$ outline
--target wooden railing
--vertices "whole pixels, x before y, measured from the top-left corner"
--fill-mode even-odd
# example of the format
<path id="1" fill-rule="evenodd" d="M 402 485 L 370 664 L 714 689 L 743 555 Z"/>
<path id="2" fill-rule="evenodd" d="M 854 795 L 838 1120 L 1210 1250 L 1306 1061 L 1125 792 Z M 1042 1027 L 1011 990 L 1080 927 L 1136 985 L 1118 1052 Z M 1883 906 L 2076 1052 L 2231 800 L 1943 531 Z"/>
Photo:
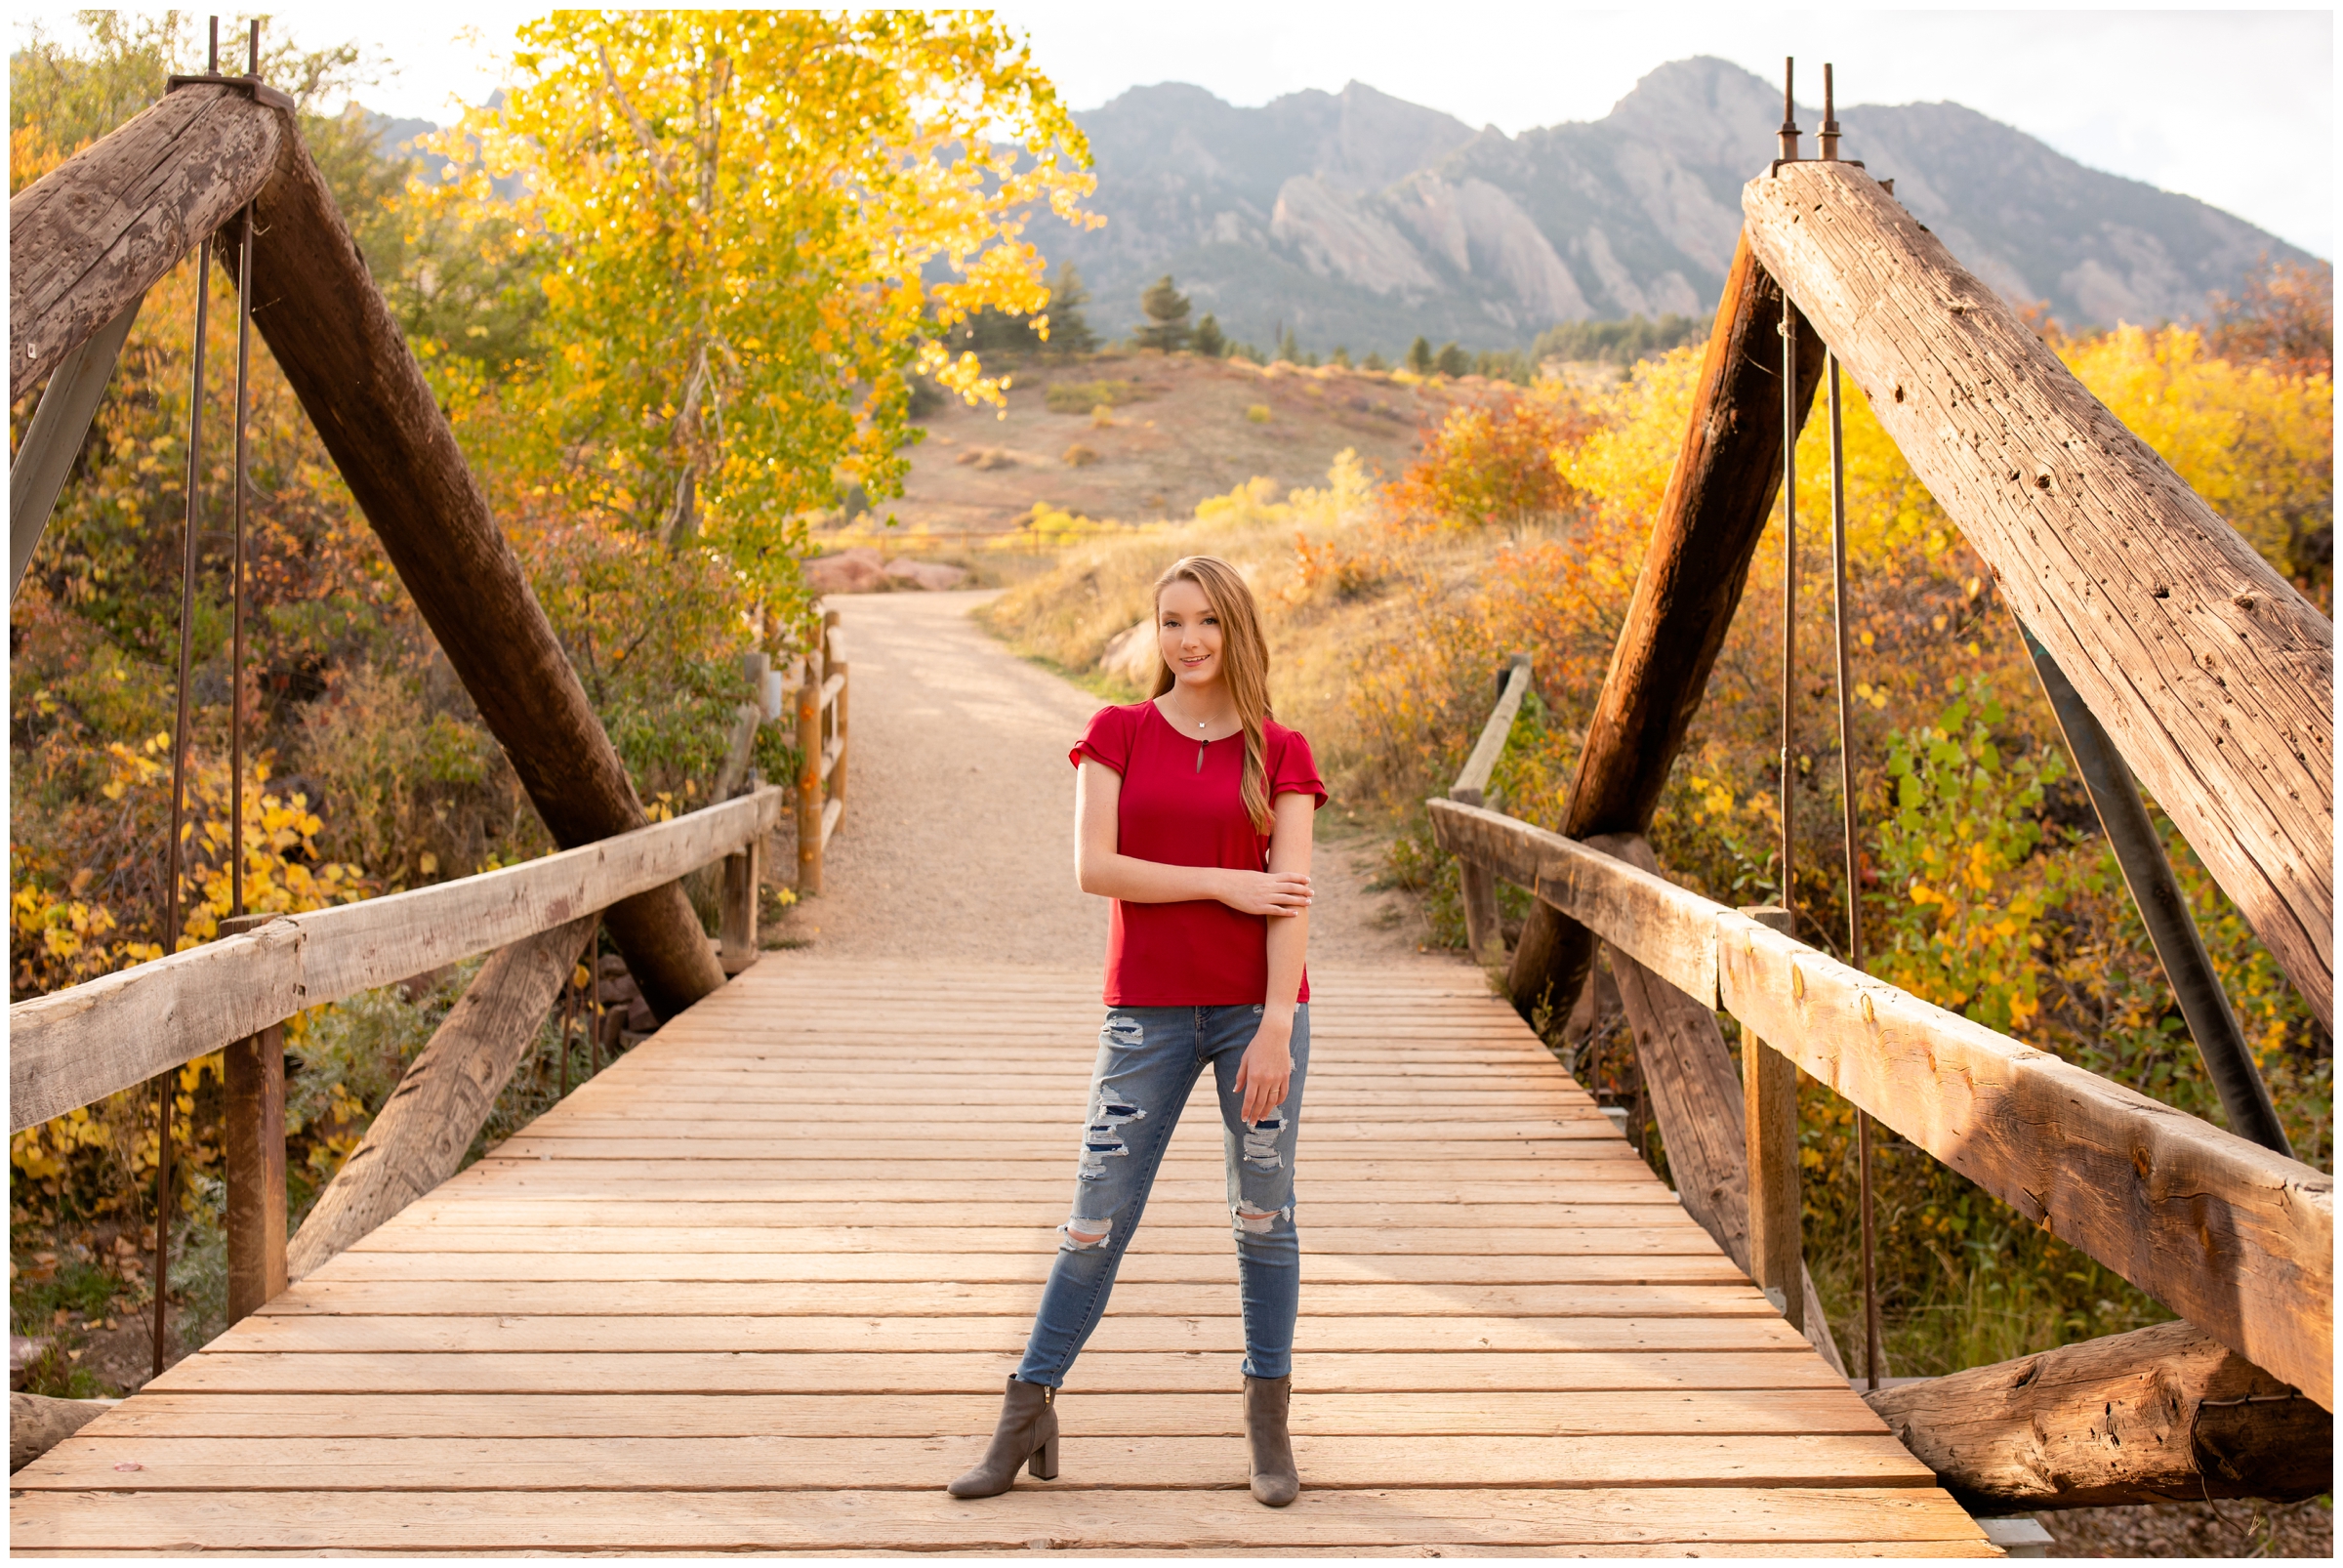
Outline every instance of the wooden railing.
<path id="1" fill-rule="evenodd" d="M 2124 1277 L 2259 1370 L 2278 1404 L 2293 1389 L 2331 1413 L 2333 1297 L 2332 1179 L 2325 1175 L 1929 1003 L 1769 928 L 1764 913 L 1733 910 L 1665 880 L 1639 838 L 1580 843 L 1453 797 L 1427 802 L 1437 842 L 1478 876 L 1522 886 L 1556 916 L 1607 943 L 1657 1105 L 1708 1105 L 1710 1126 L 1661 1127 L 1688 1207 L 1795 1321 L 1800 1263 L 1795 1070 L 1803 1070 L 1905 1138 Z M 1742 1025 L 1744 1104 L 1722 1107 L 1694 1081 L 1683 1037 L 1721 1009 Z M 1678 1159 L 1681 1144 L 1743 1149 L 1744 1166 L 1701 1192 Z M 1473 756 L 1482 781 L 1513 720 L 1511 702 L 1491 717 Z M 1656 1025 L 1632 1002 L 1656 980 L 1680 1010 Z M 1702 1198 L 1724 1191 L 1744 1212 L 1702 1213 Z M 2069 1401 L 2097 1397 L 2096 1387 L 2062 1390 Z"/>
<path id="2" fill-rule="evenodd" d="M 10 1007 L 11 1131 L 33 1126 L 215 1052 L 226 1051 L 226 1174 L 231 1322 L 285 1286 L 283 1087 L 279 1025 L 297 1012 L 495 950 L 305 1223 L 291 1272 L 298 1276 L 454 1172 L 606 908 L 720 859 L 725 862 L 720 941 L 730 956 L 755 954 L 759 846 L 782 813 L 784 790 L 764 787 L 705 809 L 533 861 L 377 899 L 293 915 L 249 918 L 252 926 L 215 941 Z"/>
<path id="3" fill-rule="evenodd" d="M 801 762 L 797 783 L 798 888 L 801 895 L 818 895 L 822 890 L 824 850 L 843 815 L 847 770 L 848 720 L 848 671 L 837 610 L 824 613 L 822 647 L 805 655 L 797 694 L 797 729 Z"/>

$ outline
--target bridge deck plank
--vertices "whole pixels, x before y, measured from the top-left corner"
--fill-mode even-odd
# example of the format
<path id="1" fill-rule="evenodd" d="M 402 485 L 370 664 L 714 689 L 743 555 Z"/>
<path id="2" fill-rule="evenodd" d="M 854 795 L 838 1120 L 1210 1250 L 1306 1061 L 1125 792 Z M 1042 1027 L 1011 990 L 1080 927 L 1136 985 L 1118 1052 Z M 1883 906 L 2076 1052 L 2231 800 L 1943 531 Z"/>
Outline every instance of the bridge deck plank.
<path id="1" fill-rule="evenodd" d="M 1291 1510 L 1262 1510 L 1246 1496 L 1236 1365 L 1242 1340 L 1210 1086 L 1189 1103 L 1112 1311 L 1068 1385 L 1061 1480 L 965 1505 L 939 1490 L 981 1447 L 1050 1257 L 1069 1183 L 1059 1147 L 1083 1096 L 1096 1016 L 1089 975 L 848 966 L 777 958 L 751 970 L 506 1144 L 14 1478 L 12 1546 L 21 1551 L 1026 1550 L 1035 1540 L 1092 1552 L 1519 1552 L 1994 1555 L 1978 1528 L 1774 1313 L 1501 1003 L 1453 981 L 1319 973 L 1301 1186 L 1309 1282 L 1297 1342 L 1296 1442 L 1306 1492 Z M 974 1022 L 987 1042 L 964 1054 L 934 1033 L 939 986 L 957 1038 Z"/>

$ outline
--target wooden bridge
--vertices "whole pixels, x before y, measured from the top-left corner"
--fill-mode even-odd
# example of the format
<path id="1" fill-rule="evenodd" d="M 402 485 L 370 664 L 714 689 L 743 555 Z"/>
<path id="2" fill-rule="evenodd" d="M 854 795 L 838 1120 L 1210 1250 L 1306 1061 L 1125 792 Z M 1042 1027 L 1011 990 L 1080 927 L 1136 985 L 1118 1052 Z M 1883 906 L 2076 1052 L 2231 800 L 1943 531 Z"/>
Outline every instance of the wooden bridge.
<path id="1" fill-rule="evenodd" d="M 1307 1285 L 1296 1346 L 1299 1504 L 1273 1513 L 1250 1499 L 1238 1390 L 1242 1347 L 1216 1108 L 1207 1088 L 1187 1109 L 1108 1316 L 1067 1385 L 1061 1480 L 968 1504 L 940 1489 L 980 1452 L 1057 1244 L 1099 1014 L 1091 971 L 842 967 L 779 954 L 747 970 L 494 1151 L 12 1479 L 15 1551 L 921 1550 L 1248 1551 L 1271 1549 L 1991 1555 L 1979 1528 L 1728 1260 L 1514 1014 L 1463 967 L 1453 985 L 1319 972 L 1300 1217 Z"/>
<path id="2" fill-rule="evenodd" d="M 1049 1259 L 1096 1018 L 1089 976 L 1002 967 L 856 969 L 755 953 L 757 859 L 785 804 L 771 787 L 650 825 L 286 113 L 252 80 L 192 81 L 12 202 L 12 391 L 47 384 L 19 466 L 62 480 L 129 310 L 192 241 L 254 207 L 253 317 L 562 852 L 468 880 L 279 920 L 11 1009 L 11 1127 L 21 1129 L 220 1050 L 227 1052 L 230 1332 L 11 1478 L 18 1551 L 1081 1549 L 1992 1554 L 1970 1513 L 2165 1497 L 2316 1495 L 2331 1472 L 2332 1191 L 2326 1175 L 1940 1010 L 1665 879 L 1641 837 L 1700 697 L 1829 353 L 1851 373 L 2120 758 L 2155 793 L 2323 1023 L 2332 1023 L 2332 631 L 1859 167 L 1786 160 L 1758 178 L 1678 459 L 1557 834 L 1480 805 L 1511 711 L 1500 707 L 1434 828 L 1464 864 L 1475 949 L 1494 962 L 1494 883 L 1535 893 L 1501 1004 L 1477 981 L 1320 972 L 1301 1219 L 1308 1276 L 1295 1401 L 1304 1496 L 1287 1512 L 1254 1507 L 1243 1490 L 1227 1220 L 1210 1115 L 1191 1114 L 1121 1295 L 1068 1394 L 1063 1480 L 969 1506 L 939 1491 L 981 1439 Z M 1858 1398 L 1805 1289 L 1795 1158 L 1798 1069 L 2165 1302 L 2184 1321 Z M 474 954 L 494 954 L 287 1250 L 277 1026 L 291 1014 Z M 485 1161 L 455 1169 L 599 917 L 666 1027 Z M 1518 1018 L 1574 999 L 1599 945 L 1619 979 L 1680 1191 L 1665 1191 Z M 800 806 L 818 849 L 831 684 L 817 664 L 804 681 Z M 725 862 L 721 964 L 677 879 Z M 46 509 L 11 518 L 19 572 Z"/>

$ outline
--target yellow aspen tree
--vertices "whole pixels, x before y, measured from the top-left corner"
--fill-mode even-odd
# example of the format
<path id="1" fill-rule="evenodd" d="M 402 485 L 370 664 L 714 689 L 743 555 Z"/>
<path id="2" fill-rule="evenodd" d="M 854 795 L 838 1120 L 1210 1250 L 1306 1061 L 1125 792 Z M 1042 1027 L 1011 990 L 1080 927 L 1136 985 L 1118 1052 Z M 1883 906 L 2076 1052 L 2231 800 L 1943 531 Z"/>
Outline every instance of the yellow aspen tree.
<path id="1" fill-rule="evenodd" d="M 571 507 L 601 512 L 677 549 L 713 544 L 769 592 L 789 596 L 807 516 L 853 482 L 875 497 L 898 494 L 910 440 L 908 376 L 925 373 L 969 401 L 999 401 L 1008 382 L 942 347 L 948 329 L 986 306 L 1046 320 L 1045 260 L 1023 231 L 1039 214 L 1094 226 L 1079 203 L 1092 188 L 1087 142 L 1023 45 L 984 15 L 910 12 L 673 11 L 556 13 L 521 29 L 509 98 L 467 123 L 490 172 L 521 177 L 517 206 L 527 243 L 543 248 L 545 354 L 529 388 L 531 445 Z"/>

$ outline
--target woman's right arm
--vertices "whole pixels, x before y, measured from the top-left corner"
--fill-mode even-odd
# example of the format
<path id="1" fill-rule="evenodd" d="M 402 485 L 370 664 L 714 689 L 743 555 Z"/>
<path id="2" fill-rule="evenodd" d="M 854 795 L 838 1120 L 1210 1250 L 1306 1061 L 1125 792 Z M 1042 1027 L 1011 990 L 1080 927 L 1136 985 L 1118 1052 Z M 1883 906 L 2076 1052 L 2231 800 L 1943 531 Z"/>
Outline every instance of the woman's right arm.
<path id="1" fill-rule="evenodd" d="M 1084 891 L 1140 904 L 1215 900 L 1250 915 L 1287 916 L 1304 912 L 1310 903 L 1309 878 L 1304 874 L 1259 872 L 1170 864 L 1125 855 L 1119 851 L 1119 801 L 1122 778 L 1110 767 L 1086 755 L 1078 771 L 1076 863 L 1078 883 Z"/>

